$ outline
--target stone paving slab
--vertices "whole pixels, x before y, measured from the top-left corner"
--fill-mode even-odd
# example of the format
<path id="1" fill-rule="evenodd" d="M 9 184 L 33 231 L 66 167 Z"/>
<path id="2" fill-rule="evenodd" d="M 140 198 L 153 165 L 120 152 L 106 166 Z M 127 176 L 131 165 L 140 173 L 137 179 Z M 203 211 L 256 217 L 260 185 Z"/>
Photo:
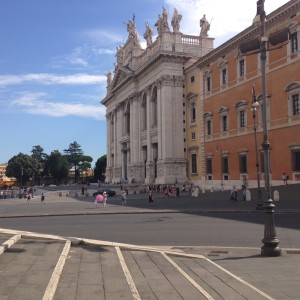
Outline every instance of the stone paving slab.
<path id="1" fill-rule="evenodd" d="M 60 241 L 38 240 L 23 239 L 18 241 L 17 243 L 5 251 L 0 257 L 0 299 L 25 299 L 41 299 L 43 295 L 56 264 L 63 246 Z"/>
<path id="2" fill-rule="evenodd" d="M 180 247 L 158 248 L 83 239 L 71 238 L 72 245 L 66 254 L 66 260 L 60 275 L 56 270 L 65 248 L 66 238 L 15 231 L 21 238 L 0 256 L 0 300 L 42 299 L 45 292 L 54 275 L 58 282 L 58 286 L 53 285 L 51 292 L 56 300 L 63 299 L 113 299 L 173 299 L 248 299 L 252 300 L 269 299 L 300 299 L 300 273 L 299 269 L 300 261 L 300 254 L 287 254 L 299 252 L 286 249 L 282 257 L 270 258 L 262 258 L 256 254 L 258 249 L 247 248 Z M 9 238 L 14 235 L 14 231 L 0 230 L 0 236 Z"/>

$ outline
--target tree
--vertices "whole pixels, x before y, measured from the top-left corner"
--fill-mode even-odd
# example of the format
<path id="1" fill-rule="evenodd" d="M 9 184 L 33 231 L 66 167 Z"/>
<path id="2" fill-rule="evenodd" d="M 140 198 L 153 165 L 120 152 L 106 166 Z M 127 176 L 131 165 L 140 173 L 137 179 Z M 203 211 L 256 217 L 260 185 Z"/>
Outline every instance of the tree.
<path id="1" fill-rule="evenodd" d="M 69 169 L 69 163 L 66 157 L 59 152 L 58 150 L 55 150 L 51 152 L 51 153 L 48 157 L 45 163 L 45 167 L 46 169 L 53 178 L 54 184 L 60 183 L 62 180 L 67 178 L 68 177 Z"/>
<path id="2" fill-rule="evenodd" d="M 98 159 L 95 165 L 94 176 L 94 177 L 96 180 L 105 181 L 105 174 L 107 163 L 107 157 L 108 156 L 104 155 Z"/>
<path id="3" fill-rule="evenodd" d="M 80 145 L 75 141 L 69 145 L 69 148 L 64 150 L 64 151 L 69 162 L 72 167 L 74 167 L 75 175 L 75 183 L 77 183 L 77 179 L 80 170 L 84 170 L 87 166 L 89 168 L 91 167 L 92 157 L 83 155 L 83 150 L 81 149 L 81 145 Z"/>
<path id="4" fill-rule="evenodd" d="M 44 175 L 45 162 L 48 156 L 45 152 L 44 154 L 44 149 L 39 145 L 35 146 L 33 146 L 31 151 L 32 155 L 31 156 L 35 161 L 35 170 L 36 170 L 33 175 L 34 176 L 33 179 L 34 181 L 34 177 L 38 179 L 39 185 L 40 183 L 40 179 L 41 175 Z"/>
<path id="5" fill-rule="evenodd" d="M 31 156 L 21 153 L 17 155 L 12 157 L 8 162 L 8 164 L 6 170 L 6 176 L 10 177 L 14 177 L 20 180 L 20 186 L 25 185 L 29 179 L 33 175 L 36 170 L 37 166 L 36 163 Z"/>

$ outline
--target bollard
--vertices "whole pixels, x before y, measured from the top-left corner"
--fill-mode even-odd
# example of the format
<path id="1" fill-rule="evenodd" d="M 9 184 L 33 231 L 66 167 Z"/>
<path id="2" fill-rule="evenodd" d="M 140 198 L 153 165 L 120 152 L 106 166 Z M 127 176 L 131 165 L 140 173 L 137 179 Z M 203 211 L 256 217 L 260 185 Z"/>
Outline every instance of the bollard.
<path id="1" fill-rule="evenodd" d="M 279 192 L 280 191 L 276 190 L 274 192 L 274 201 L 279 201 Z"/>
<path id="2" fill-rule="evenodd" d="M 202 193 L 205 193 L 205 187 L 202 187 Z"/>
<path id="3" fill-rule="evenodd" d="M 69 193 L 67 191 L 66 196 L 67 197 L 69 197 Z"/>
<path id="4" fill-rule="evenodd" d="M 246 201 L 251 201 L 251 193 L 247 188 L 246 193 Z"/>
<path id="5" fill-rule="evenodd" d="M 87 196 L 85 197 L 89 197 L 89 193 L 87 191 L 85 195 Z"/>
<path id="6" fill-rule="evenodd" d="M 59 197 L 62 197 L 62 192 L 59 192 Z"/>
<path id="7" fill-rule="evenodd" d="M 214 188 L 212 186 L 210 190 L 212 191 L 210 192 L 214 192 Z"/>

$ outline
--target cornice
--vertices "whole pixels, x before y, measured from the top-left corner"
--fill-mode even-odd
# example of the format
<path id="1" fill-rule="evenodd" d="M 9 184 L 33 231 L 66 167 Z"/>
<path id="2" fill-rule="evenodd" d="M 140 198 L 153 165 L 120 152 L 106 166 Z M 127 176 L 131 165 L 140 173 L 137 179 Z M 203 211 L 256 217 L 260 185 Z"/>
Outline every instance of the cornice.
<path id="1" fill-rule="evenodd" d="M 238 34 L 204 56 L 198 60 L 195 64 L 188 68 L 185 72 L 189 72 L 191 68 L 197 67 L 201 68 L 205 67 L 212 62 L 216 61 L 216 60 L 235 49 L 238 49 L 239 45 L 243 42 L 252 38 L 259 35 L 259 28 L 252 25 L 247 28 Z M 270 30 L 275 24 L 281 22 L 296 13 L 300 10 L 300 0 L 292 0 L 287 3 L 271 13 L 266 17 L 266 31 Z"/>

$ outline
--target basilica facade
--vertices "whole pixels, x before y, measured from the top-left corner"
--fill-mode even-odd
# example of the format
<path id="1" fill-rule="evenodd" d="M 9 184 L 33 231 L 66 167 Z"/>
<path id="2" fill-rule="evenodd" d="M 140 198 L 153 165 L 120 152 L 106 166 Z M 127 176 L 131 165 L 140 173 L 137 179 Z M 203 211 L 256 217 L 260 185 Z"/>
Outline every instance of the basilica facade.
<path id="1" fill-rule="evenodd" d="M 153 41 L 153 30 L 147 22 L 144 37 L 147 44 L 146 49 L 142 49 L 139 35 L 133 21 L 129 20 L 127 24 L 128 37 L 124 45 L 118 46 L 114 71 L 107 74 L 107 95 L 101 102 L 107 109 L 106 119 L 107 125 L 107 158 L 106 181 L 114 183 L 125 180 L 151 184 L 159 184 L 179 182 L 187 182 L 186 139 L 185 125 L 186 119 L 186 106 L 184 70 L 190 66 L 213 49 L 213 39 L 208 37 L 209 25 L 204 16 L 201 20 L 201 31 L 199 36 L 186 35 L 180 32 L 180 22 L 182 17 L 175 8 L 169 28 L 168 10 L 164 9 L 154 25 L 157 29 L 158 36 Z"/>

